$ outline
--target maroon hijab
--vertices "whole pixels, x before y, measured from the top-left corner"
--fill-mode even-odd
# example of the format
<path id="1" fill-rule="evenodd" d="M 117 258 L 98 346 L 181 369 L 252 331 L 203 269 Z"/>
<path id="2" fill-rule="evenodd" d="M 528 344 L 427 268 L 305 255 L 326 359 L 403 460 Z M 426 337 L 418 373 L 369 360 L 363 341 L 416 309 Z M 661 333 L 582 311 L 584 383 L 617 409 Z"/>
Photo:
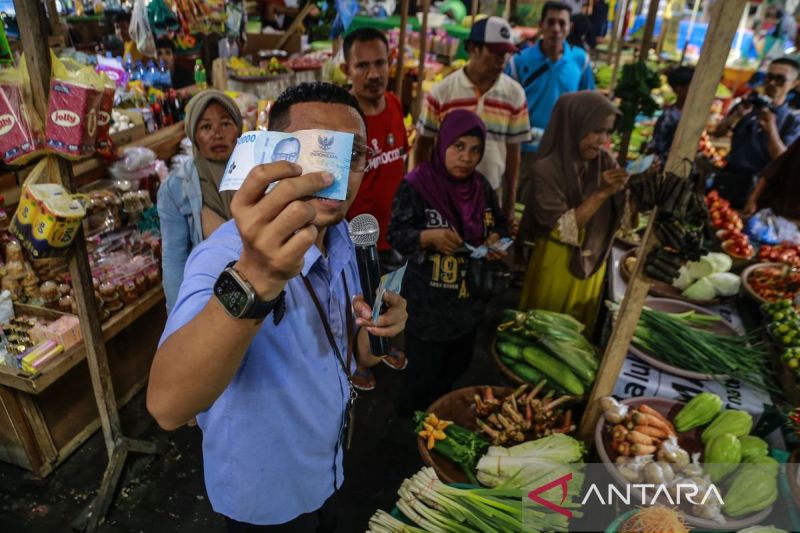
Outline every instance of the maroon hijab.
<path id="1" fill-rule="evenodd" d="M 445 154 L 447 149 L 461 137 L 476 130 L 480 132 L 481 141 L 485 147 L 486 128 L 483 122 L 477 114 L 464 109 L 457 109 L 448 113 L 443 120 L 437 139 L 432 161 L 421 163 L 411 172 L 405 178 L 426 203 L 438 211 L 459 234 L 465 242 L 479 246 L 484 240 L 483 214 L 486 207 L 485 203 L 483 181 L 481 174 L 475 171 L 465 179 L 457 179 L 450 175 L 445 166 Z"/>

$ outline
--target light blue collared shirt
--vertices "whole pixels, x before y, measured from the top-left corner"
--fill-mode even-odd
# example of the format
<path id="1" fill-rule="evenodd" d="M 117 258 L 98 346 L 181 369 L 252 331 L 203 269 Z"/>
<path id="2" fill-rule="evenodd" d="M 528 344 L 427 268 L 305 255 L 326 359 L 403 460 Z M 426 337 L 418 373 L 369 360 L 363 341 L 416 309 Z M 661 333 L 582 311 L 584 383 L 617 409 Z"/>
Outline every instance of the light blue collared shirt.
<path id="1" fill-rule="evenodd" d="M 343 482 L 340 433 L 349 392 L 347 379 L 325 333 L 317 310 L 301 278 L 297 276 L 286 285 L 286 315 L 277 327 L 269 315 L 254 338 L 233 380 L 209 409 L 197 417 L 203 433 L 203 453 L 206 488 L 214 510 L 235 520 L 258 525 L 280 524 L 319 508 Z M 349 305 L 342 278 L 343 271 L 351 298 L 361 292 L 353 245 L 348 236 L 345 222 L 329 227 L 326 236 L 327 259 L 315 245 L 306 252 L 302 273 L 309 279 L 325 311 L 342 355 L 345 359 L 347 342 L 345 306 Z M 188 260 L 177 302 L 168 319 L 161 343 L 196 316 L 213 296 L 214 283 L 227 264 L 238 259 L 242 250 L 242 242 L 234 221 L 228 221 L 193 250 Z"/>

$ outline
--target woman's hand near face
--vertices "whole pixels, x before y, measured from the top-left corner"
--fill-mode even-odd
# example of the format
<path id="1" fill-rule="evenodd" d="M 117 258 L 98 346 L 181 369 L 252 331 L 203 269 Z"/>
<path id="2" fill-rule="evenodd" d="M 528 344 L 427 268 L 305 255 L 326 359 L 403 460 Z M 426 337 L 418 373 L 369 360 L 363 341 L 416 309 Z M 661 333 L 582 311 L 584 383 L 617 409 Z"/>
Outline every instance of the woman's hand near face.
<path id="1" fill-rule="evenodd" d="M 462 246 L 463 241 L 456 231 L 449 227 L 447 228 L 428 229 L 420 232 L 420 244 L 423 249 L 433 249 L 444 255 L 452 255 Z"/>
<path id="2" fill-rule="evenodd" d="M 623 189 L 627 183 L 629 176 L 626 170 L 622 168 L 606 170 L 602 175 L 601 191 L 602 191 L 609 196 L 615 194 Z"/>

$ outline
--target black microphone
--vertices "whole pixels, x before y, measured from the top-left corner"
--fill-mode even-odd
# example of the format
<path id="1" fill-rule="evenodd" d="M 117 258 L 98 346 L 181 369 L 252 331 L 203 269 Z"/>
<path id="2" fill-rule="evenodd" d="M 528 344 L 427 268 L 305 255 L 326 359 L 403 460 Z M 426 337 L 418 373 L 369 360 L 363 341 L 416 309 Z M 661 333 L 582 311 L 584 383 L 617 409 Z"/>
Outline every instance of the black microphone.
<path id="1" fill-rule="evenodd" d="M 356 258 L 358 266 L 360 280 L 365 300 L 372 308 L 376 305 L 381 306 L 383 302 L 375 302 L 376 292 L 380 283 L 381 277 L 378 253 L 376 245 L 379 235 L 379 225 L 377 219 L 369 214 L 362 214 L 353 218 L 349 224 L 349 235 L 355 246 Z M 371 334 L 369 336 L 371 353 L 376 356 L 384 356 L 389 354 L 391 350 L 389 339 L 384 337 L 378 337 Z"/>

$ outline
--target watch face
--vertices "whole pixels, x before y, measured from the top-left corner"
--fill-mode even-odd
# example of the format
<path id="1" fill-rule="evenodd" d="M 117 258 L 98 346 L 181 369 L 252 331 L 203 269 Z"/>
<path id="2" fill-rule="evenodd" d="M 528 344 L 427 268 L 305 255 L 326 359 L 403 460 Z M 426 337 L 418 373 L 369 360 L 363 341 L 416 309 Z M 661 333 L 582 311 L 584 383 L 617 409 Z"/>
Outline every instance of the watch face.
<path id="1" fill-rule="evenodd" d="M 226 270 L 221 274 L 216 283 L 214 288 L 214 292 L 217 297 L 229 314 L 235 317 L 241 317 L 247 310 L 252 298 L 248 293 L 233 276 L 230 272 Z"/>

